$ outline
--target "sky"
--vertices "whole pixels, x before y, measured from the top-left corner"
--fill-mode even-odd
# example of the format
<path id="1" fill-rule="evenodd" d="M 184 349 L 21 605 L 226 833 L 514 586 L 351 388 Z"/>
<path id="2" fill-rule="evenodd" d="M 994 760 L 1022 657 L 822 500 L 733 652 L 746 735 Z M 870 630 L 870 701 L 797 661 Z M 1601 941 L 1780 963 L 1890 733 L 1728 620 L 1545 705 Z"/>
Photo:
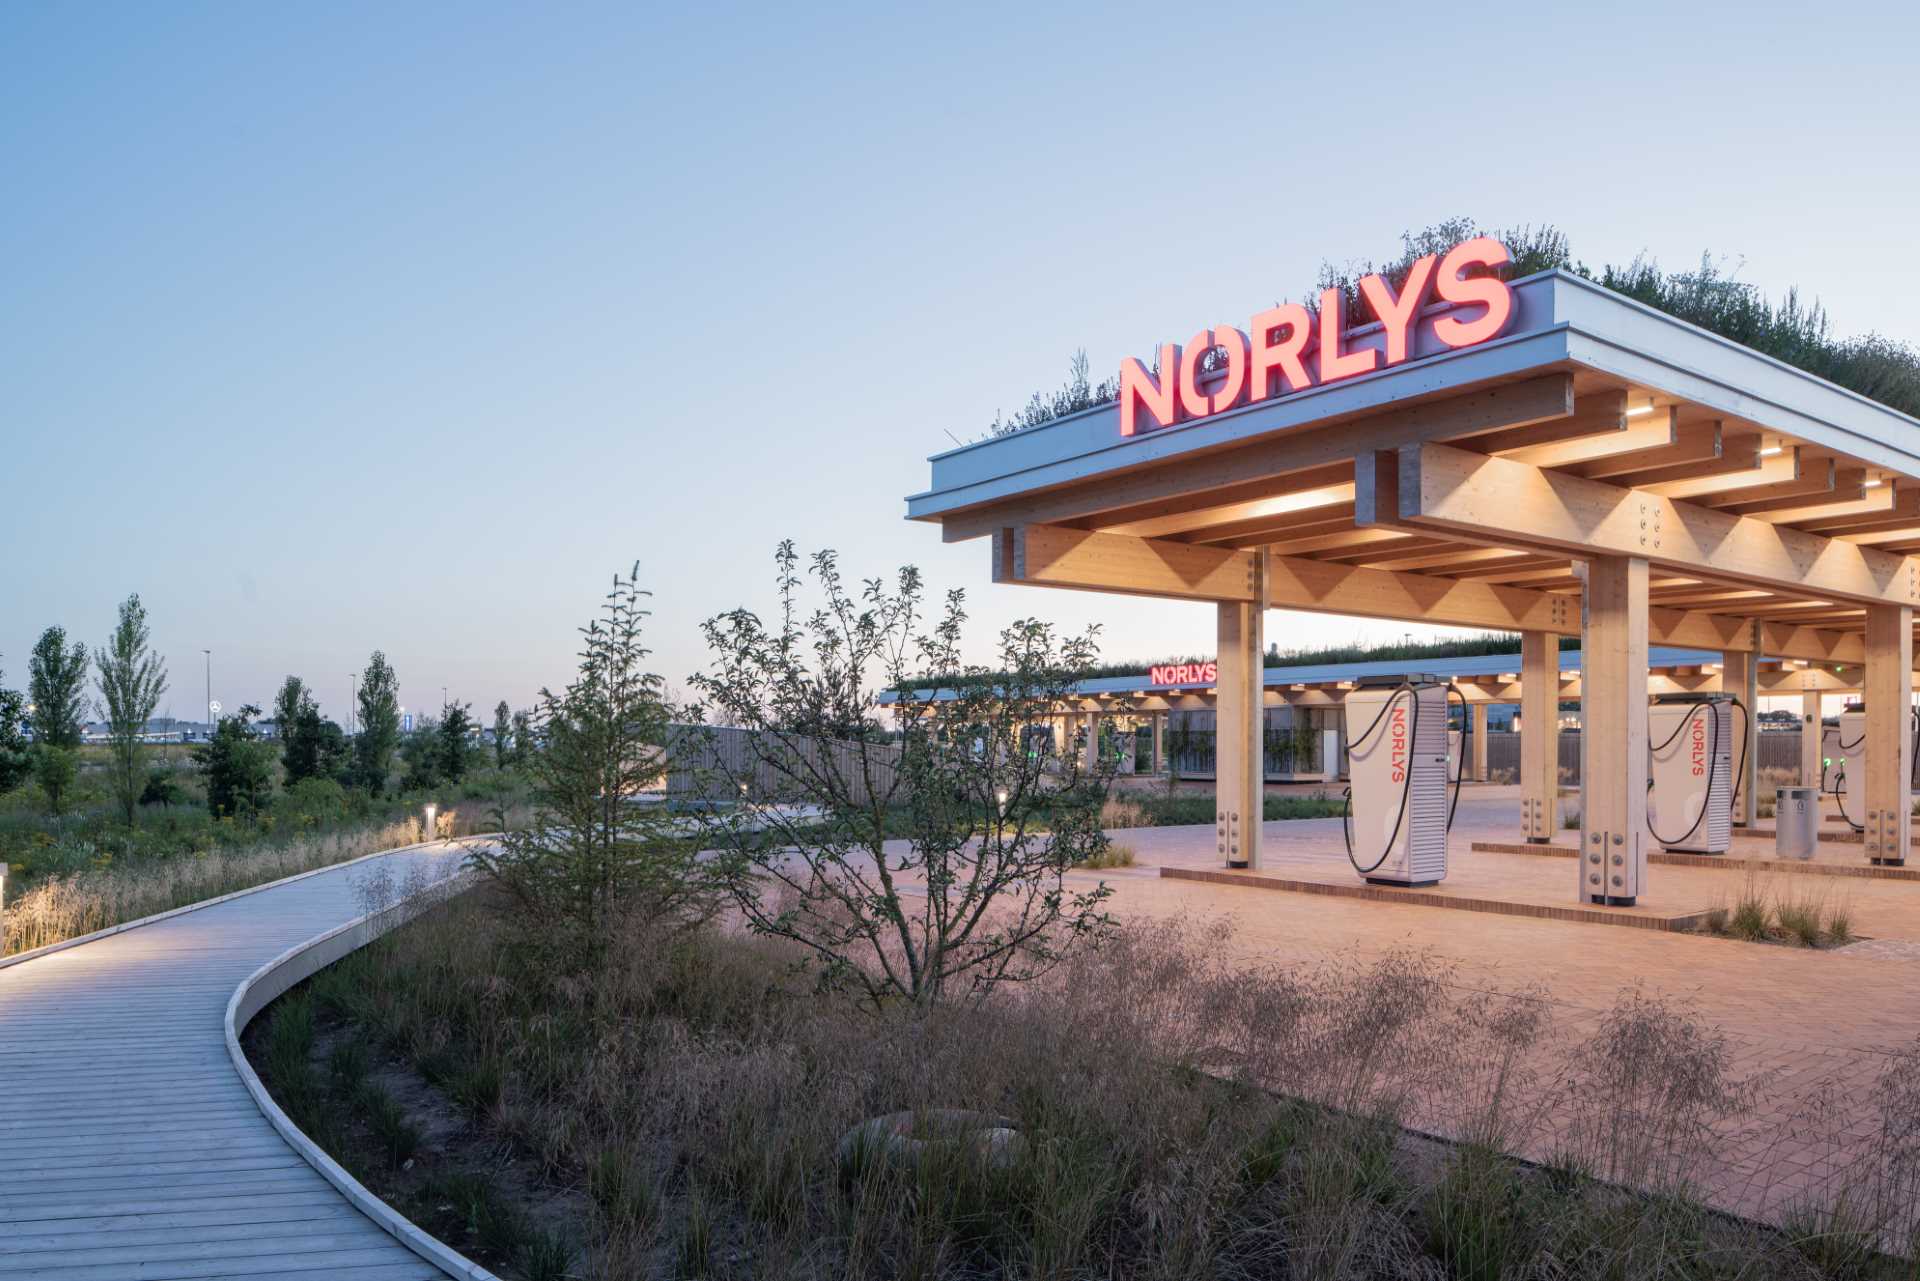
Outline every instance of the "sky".
<path id="1" fill-rule="evenodd" d="M 209 648 L 214 699 L 265 704 L 286 673 L 302 675 L 336 717 L 371 650 L 387 652 L 408 707 L 522 705 L 569 678 L 577 636 L 616 572 L 634 566 L 654 595 L 654 665 L 677 688 L 705 661 L 699 621 L 732 607 L 771 608 L 774 545 L 836 549 L 855 578 L 917 563 L 935 590 L 967 589 L 976 657 L 1010 619 L 1038 613 L 1071 630 L 1098 623 L 1109 659 L 1211 653 L 1214 615 L 1205 606 L 991 585 L 986 543 L 941 544 L 936 527 L 905 522 L 903 496 L 927 487 L 927 458 L 1060 384 L 1077 349 L 1103 378 L 1125 357 L 1307 290 L 1322 263 L 1391 257 L 1403 231 L 1462 215 L 1492 227 L 1552 222 L 1590 265 L 1648 255 L 1677 268 L 1713 251 L 1770 294 L 1794 285 L 1825 302 L 1839 331 L 1920 340 L 1913 5 L 1840 5 L 1812 24 L 1803 6 L 1619 4 L 1555 14 L 1548 7 L 1242 6 L 1203 24 L 1160 6 L 439 5 L 435 3 L 0 7 L 0 447 L 0 685 L 24 685 L 27 650 L 48 623 L 100 645 L 124 596 L 139 592 L 173 677 L 162 711 L 199 717 Z M 1273 613 L 1266 632 L 1282 645 L 1399 637 L 1399 624 Z"/>

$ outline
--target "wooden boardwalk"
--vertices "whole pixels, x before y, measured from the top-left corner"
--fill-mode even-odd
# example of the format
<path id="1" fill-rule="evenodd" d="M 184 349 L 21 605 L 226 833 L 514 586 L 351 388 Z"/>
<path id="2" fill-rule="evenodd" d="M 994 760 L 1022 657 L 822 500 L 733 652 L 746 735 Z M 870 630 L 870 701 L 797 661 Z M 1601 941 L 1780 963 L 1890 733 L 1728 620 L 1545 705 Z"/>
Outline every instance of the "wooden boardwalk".
<path id="1" fill-rule="evenodd" d="M 368 1219 L 282 1139 L 256 1106 L 230 1061 L 224 1027 L 227 1004 L 241 982 L 286 950 L 363 914 L 354 885 L 383 862 L 398 882 L 412 865 L 425 865 L 435 878 L 452 873 L 462 854 L 458 847 L 403 851 L 333 869 L 0 969 L 0 1277 L 60 1281 L 260 1277 L 283 1281 L 411 1281 L 447 1275 Z"/>

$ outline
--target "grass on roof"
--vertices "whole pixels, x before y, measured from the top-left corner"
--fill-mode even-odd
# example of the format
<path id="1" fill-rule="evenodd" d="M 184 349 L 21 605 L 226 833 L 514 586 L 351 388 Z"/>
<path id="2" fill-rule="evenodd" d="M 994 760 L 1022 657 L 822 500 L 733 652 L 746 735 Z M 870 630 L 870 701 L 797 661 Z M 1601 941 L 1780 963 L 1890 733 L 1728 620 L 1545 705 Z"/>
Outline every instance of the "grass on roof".
<path id="1" fill-rule="evenodd" d="M 1516 227 L 1500 233 L 1488 233 L 1469 218 L 1454 218 L 1402 236 L 1402 254 L 1387 264 L 1355 260 L 1341 266 L 1325 262 L 1308 300 L 1313 302 L 1325 288 L 1341 288 L 1348 295 L 1351 324 L 1364 324 L 1374 319 L 1355 285 L 1361 277 L 1377 272 L 1398 288 L 1411 264 L 1427 254 L 1442 254 L 1460 242 L 1482 234 L 1495 234 L 1514 256 L 1500 274 L 1514 280 L 1548 269 L 1564 269 L 1620 294 L 1825 379 L 1909 415 L 1920 417 L 1920 353 L 1910 344 L 1876 333 L 1844 338 L 1834 336 L 1829 316 L 1817 299 L 1805 303 L 1795 288 L 1776 303 L 1736 276 L 1740 264 L 1705 253 L 1695 269 L 1669 272 L 1642 254 L 1625 265 L 1604 265 L 1596 270 L 1573 259 L 1567 235 L 1551 225 Z M 1092 383 L 1084 349 L 1073 356 L 1067 383 L 1051 393 L 1035 393 L 1024 408 L 1010 418 L 996 417 L 987 434 L 1002 437 L 1117 399 L 1117 378 Z"/>

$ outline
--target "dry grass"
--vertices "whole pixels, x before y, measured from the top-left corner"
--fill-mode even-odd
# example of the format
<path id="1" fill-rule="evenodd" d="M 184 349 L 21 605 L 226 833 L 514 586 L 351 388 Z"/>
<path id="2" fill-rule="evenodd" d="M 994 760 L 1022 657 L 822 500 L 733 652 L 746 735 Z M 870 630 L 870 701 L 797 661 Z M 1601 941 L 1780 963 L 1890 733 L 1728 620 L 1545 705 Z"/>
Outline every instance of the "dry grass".
<path id="1" fill-rule="evenodd" d="M 1680 1007 L 1633 992 L 1596 1024 L 1567 1025 L 1541 991 L 1476 991 L 1423 953 L 1291 967 L 1246 963 L 1224 927 L 1160 922 L 1134 929 L 1035 983 L 976 1004 L 862 1017 L 798 981 L 782 948 L 715 929 L 672 936 L 632 932 L 602 970 L 571 970 L 473 894 L 317 977 L 313 999 L 409 1061 L 547 1177 L 590 1193 L 598 1210 L 566 1243 L 578 1277 L 1469 1277 L 1814 1276 L 1794 1238 L 1709 1215 L 1692 1195 L 1746 1097 L 1723 1040 Z M 973 1143 L 935 1141 L 911 1159 L 841 1139 L 867 1119 L 905 1110 L 929 1118 L 945 1108 L 1004 1118 L 1021 1136 L 1007 1160 L 984 1160 Z M 1458 1147 L 1419 1138 L 1406 1125 L 1460 1139 Z M 1554 1158 L 1546 1167 L 1513 1160 L 1515 1150 Z"/>
<path id="2" fill-rule="evenodd" d="M 1750 870 L 1731 906 L 1716 904 L 1707 914 L 1706 931 L 1752 942 L 1781 943 L 1810 948 L 1842 946 L 1854 940 L 1851 905 L 1844 897 L 1836 903 L 1831 887 L 1812 878 L 1788 876 L 1773 884 Z"/>
<path id="3" fill-rule="evenodd" d="M 108 865 L 45 881 L 8 900 L 0 914 L 0 956 L 42 947 L 133 920 L 421 840 L 423 824 L 415 818 L 399 822 L 320 835 L 305 835 L 119 866 Z M 442 835 L 471 830 L 463 815 L 448 815 Z"/>
<path id="4" fill-rule="evenodd" d="M 1104 830 L 1128 829 L 1153 825 L 1153 819 L 1145 805 L 1122 794 L 1111 793 L 1102 807 L 1100 823 Z"/>

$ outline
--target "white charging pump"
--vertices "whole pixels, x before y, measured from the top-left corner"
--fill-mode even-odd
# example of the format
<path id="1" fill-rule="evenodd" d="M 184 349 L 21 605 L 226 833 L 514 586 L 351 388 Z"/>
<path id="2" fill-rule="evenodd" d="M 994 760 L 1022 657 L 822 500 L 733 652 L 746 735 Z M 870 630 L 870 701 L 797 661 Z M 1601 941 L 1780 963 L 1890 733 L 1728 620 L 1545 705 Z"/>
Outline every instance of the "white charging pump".
<path id="1" fill-rule="evenodd" d="M 1647 825 L 1654 840 L 1670 851 L 1718 855 L 1728 853 L 1732 831 L 1734 712 L 1737 707 L 1744 719 L 1747 710 L 1732 695 L 1713 693 L 1656 696 L 1649 710 L 1649 767 Z"/>
<path id="2" fill-rule="evenodd" d="M 1344 699 L 1350 782 L 1343 821 L 1349 860 L 1368 883 L 1408 886 L 1432 885 L 1446 877 L 1447 838 L 1459 792 L 1458 750 L 1450 750 L 1447 703 L 1458 692 L 1434 676 L 1364 678 Z"/>
<path id="3" fill-rule="evenodd" d="M 1842 819 L 1855 831 L 1865 831 L 1865 759 L 1866 725 L 1864 704 L 1850 704 L 1842 711 L 1837 727 L 1822 727 L 1822 787 L 1836 798 Z M 1913 755 L 1913 746 L 1920 733 L 1920 710 L 1911 710 L 1908 728 L 1909 755 Z M 1920 764 L 1916 764 L 1916 774 L 1920 774 Z"/>

